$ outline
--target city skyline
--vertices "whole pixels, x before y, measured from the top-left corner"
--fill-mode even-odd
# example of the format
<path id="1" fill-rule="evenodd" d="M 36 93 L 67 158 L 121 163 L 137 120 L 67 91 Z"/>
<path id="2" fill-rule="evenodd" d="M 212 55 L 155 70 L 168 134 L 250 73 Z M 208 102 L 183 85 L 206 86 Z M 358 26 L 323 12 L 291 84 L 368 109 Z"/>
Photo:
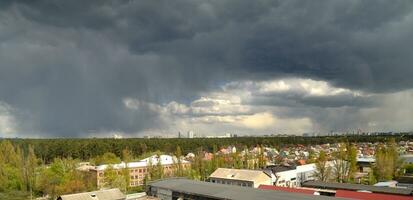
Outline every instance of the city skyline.
<path id="1" fill-rule="evenodd" d="M 202 135 L 222 135 L 229 133 L 240 135 L 287 134 L 345 132 L 351 130 L 366 132 L 409 132 L 413 130 L 413 79 L 413 39 L 413 3 L 408 1 L 280 1 L 124 1 L 7 1 L 0 2 L 0 138 L 22 137 L 26 138 L 109 137 L 116 134 L 122 137 L 136 137 L 178 134 L 180 130 L 185 137 L 188 131 Z"/>

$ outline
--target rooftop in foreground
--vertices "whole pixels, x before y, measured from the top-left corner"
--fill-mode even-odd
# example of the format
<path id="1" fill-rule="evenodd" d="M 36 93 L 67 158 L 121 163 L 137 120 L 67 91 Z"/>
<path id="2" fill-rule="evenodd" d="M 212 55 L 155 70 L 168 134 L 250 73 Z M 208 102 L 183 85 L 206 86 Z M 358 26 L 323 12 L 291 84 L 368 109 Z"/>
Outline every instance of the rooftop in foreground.
<path id="1" fill-rule="evenodd" d="M 223 168 L 217 168 L 209 177 L 218 178 L 237 180 L 244 180 L 249 181 L 253 180 L 258 177 L 263 176 L 265 176 L 271 178 L 271 175 L 268 174 L 261 170 L 249 170 L 241 169 Z"/>
<path id="2" fill-rule="evenodd" d="M 361 190 L 370 191 L 374 193 L 392 194 L 403 195 L 413 195 L 413 189 L 402 188 L 380 187 L 375 186 L 358 184 L 338 183 L 329 182 L 315 181 L 307 181 L 302 184 L 303 187 L 319 188 L 328 189 L 337 189 L 346 190 L 359 191 Z"/>
<path id="3" fill-rule="evenodd" d="M 225 200 L 229 199 L 244 200 L 249 200 L 253 199 L 257 200 L 261 199 L 284 200 L 331 200 L 339 198 L 320 196 L 315 196 L 303 194 L 292 193 L 280 191 L 266 190 L 235 186 L 227 185 L 217 184 L 206 182 L 190 180 L 186 179 L 175 178 L 171 179 L 166 179 L 150 183 L 149 184 L 150 187 L 158 188 L 175 192 L 213 199 Z"/>
<path id="4" fill-rule="evenodd" d="M 116 188 L 116 189 L 103 190 L 90 192 L 81 193 L 73 194 L 63 195 L 57 198 L 57 200 L 124 200 L 126 197 L 120 190 Z"/>

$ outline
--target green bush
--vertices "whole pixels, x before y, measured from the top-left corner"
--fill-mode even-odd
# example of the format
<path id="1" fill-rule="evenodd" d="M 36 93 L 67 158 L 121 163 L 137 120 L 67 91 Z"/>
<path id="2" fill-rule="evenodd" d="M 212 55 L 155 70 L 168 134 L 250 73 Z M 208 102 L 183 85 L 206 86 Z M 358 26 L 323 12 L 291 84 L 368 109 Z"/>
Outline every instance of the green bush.
<path id="1" fill-rule="evenodd" d="M 405 167 L 406 173 L 411 174 L 413 173 L 413 164 L 406 164 Z"/>

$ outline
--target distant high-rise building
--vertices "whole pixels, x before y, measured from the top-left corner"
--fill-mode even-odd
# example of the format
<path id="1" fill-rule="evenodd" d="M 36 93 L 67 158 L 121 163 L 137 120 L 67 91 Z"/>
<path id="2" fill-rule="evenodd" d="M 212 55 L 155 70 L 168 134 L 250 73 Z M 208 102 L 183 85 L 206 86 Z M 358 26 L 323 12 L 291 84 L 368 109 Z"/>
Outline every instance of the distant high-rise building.
<path id="1" fill-rule="evenodd" d="M 188 136 L 186 137 L 190 138 L 194 138 L 194 132 L 192 131 L 188 131 L 187 135 L 188 133 Z"/>

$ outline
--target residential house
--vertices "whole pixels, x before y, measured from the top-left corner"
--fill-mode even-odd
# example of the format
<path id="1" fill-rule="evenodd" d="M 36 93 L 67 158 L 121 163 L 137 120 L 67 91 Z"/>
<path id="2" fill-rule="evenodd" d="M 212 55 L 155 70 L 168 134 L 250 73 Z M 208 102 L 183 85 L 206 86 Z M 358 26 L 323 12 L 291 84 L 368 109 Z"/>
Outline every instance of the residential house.
<path id="1" fill-rule="evenodd" d="M 265 172 L 260 170 L 233 169 L 225 168 L 219 168 L 213 172 L 210 176 L 209 178 L 210 182 L 214 183 L 232 185 L 236 185 L 246 187 L 252 187 L 256 188 L 260 185 L 262 184 L 269 185 L 267 184 L 272 184 L 272 178 L 271 174 Z"/>
<path id="2" fill-rule="evenodd" d="M 280 165 L 268 167 L 270 168 L 276 177 L 273 184 L 277 186 L 284 187 L 299 187 L 304 181 L 313 180 L 315 179 L 314 172 L 315 174 L 316 168 L 315 164 L 308 164 L 304 165 L 297 166 L 291 165 Z"/>

